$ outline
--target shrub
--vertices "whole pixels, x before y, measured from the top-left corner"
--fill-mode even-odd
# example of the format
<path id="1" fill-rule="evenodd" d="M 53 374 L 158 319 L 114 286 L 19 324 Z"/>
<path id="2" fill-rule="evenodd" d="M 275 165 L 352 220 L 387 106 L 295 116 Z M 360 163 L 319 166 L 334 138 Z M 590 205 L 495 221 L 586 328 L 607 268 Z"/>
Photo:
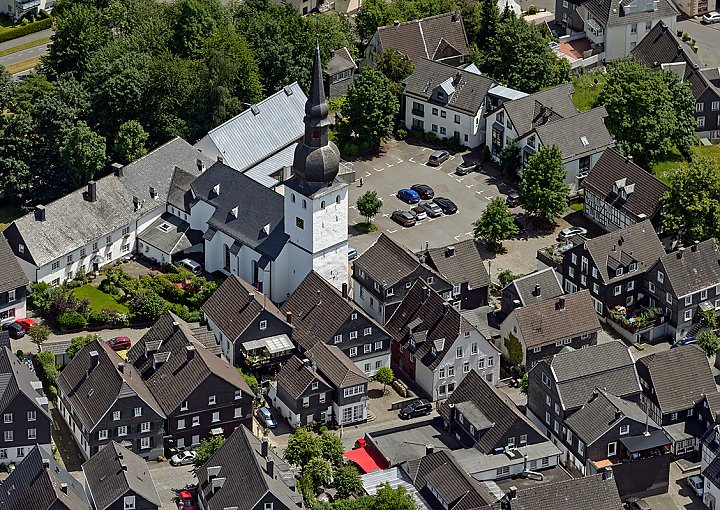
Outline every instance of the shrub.
<path id="1" fill-rule="evenodd" d="M 407 130 L 403 128 L 399 128 L 396 132 L 396 136 L 398 140 L 403 140 L 408 136 L 408 132 Z"/>
<path id="2" fill-rule="evenodd" d="M 34 23 L 15 28 L 8 29 L 0 33 L 0 42 L 4 42 L 30 34 L 44 30 L 52 27 L 52 18 L 46 18 Z"/>
<path id="3" fill-rule="evenodd" d="M 47 388 L 47 392 L 46 392 L 48 399 L 52 401 L 52 402 L 56 402 L 57 400 L 58 394 L 57 389 L 55 385 L 49 385 Z"/>
<path id="4" fill-rule="evenodd" d="M 160 463 L 165 461 L 165 458 L 162 456 L 158 456 L 156 459 L 157 462 Z"/>
<path id="5" fill-rule="evenodd" d="M 109 310 L 105 309 L 107 310 L 103 310 L 108 314 L 108 325 L 113 328 L 121 328 L 126 327 L 130 325 L 130 320 L 128 315 L 123 313 L 117 312 L 114 310 Z"/>
<path id="6" fill-rule="evenodd" d="M 16 353 L 16 357 L 21 360 L 25 358 L 25 353 L 22 351 L 24 350 L 18 349 Z"/>
<path id="7" fill-rule="evenodd" d="M 533 5 L 531 5 L 528 9 L 528 15 L 533 15 L 538 13 L 539 12 L 539 8 L 537 6 Z"/>
<path id="8" fill-rule="evenodd" d="M 90 343 L 96 339 L 99 339 L 99 335 L 95 334 L 90 334 L 90 335 L 75 337 L 71 339 L 70 345 L 67 349 L 67 354 L 72 358 L 86 345 Z"/>
<path id="9" fill-rule="evenodd" d="M 166 303 L 156 292 L 152 291 L 145 292 L 147 293 L 135 295 L 129 303 L 131 309 L 135 316 L 135 321 L 153 321 L 155 320 L 166 311 Z"/>
<path id="10" fill-rule="evenodd" d="M 58 287 L 53 287 L 45 282 L 31 283 L 30 290 L 27 300 L 31 308 L 39 310 L 43 313 L 47 313 L 50 309 L 50 306 L 57 297 L 62 294 L 62 289 Z"/>
<path id="11" fill-rule="evenodd" d="M 59 371 L 55 363 L 55 357 L 53 353 L 49 351 L 42 351 L 33 357 L 33 362 L 39 378 L 44 382 L 47 390 L 51 385 L 55 385 L 56 380 L 59 375 Z"/>
<path id="12" fill-rule="evenodd" d="M 715 329 L 717 325 L 717 320 L 714 309 L 709 310 L 698 311 L 698 315 L 701 323 L 705 328 Z"/>
<path id="13" fill-rule="evenodd" d="M 58 317 L 57 321 L 59 326 L 66 329 L 70 330 L 77 329 L 82 329 L 87 326 L 87 320 L 84 315 L 76 311 L 71 310 L 63 313 Z"/>
<path id="14" fill-rule="evenodd" d="M 509 270 L 505 270 L 500 272 L 498 276 L 498 280 L 503 287 L 523 275 L 517 274 L 517 275 L 513 273 Z"/>
<path id="15" fill-rule="evenodd" d="M 88 323 L 94 326 L 101 326 L 107 324 L 109 319 L 108 315 L 105 311 L 99 310 L 91 310 L 88 316 Z"/>
<path id="16" fill-rule="evenodd" d="M 76 312 L 85 317 L 88 315 L 90 308 L 90 303 L 88 299 L 80 300 L 75 297 L 72 293 L 66 294 L 68 295 L 62 294 L 58 295 L 52 303 L 49 311 L 52 316 L 60 318 L 59 317 L 68 312 Z"/>

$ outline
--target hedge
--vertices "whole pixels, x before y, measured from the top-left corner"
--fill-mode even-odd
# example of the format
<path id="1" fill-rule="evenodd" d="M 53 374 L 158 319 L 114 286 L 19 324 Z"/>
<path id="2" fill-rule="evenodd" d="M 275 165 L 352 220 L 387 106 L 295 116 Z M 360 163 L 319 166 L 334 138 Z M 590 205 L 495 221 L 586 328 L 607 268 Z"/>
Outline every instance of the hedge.
<path id="1" fill-rule="evenodd" d="M 26 25 L 13 28 L 0 32 L 0 42 L 4 42 L 27 35 L 51 28 L 53 22 L 52 18 L 47 18 Z"/>

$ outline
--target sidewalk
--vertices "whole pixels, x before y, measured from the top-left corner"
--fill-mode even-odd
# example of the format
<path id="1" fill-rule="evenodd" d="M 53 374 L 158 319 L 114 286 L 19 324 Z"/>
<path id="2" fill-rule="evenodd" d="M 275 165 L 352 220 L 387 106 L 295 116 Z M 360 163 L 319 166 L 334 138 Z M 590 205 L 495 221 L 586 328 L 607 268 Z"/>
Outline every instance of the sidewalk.
<path id="1" fill-rule="evenodd" d="M 47 29 L 42 31 L 31 34 L 7 41 L 0 43 L 0 51 L 8 49 L 27 43 L 52 36 L 55 32 L 51 29 Z"/>

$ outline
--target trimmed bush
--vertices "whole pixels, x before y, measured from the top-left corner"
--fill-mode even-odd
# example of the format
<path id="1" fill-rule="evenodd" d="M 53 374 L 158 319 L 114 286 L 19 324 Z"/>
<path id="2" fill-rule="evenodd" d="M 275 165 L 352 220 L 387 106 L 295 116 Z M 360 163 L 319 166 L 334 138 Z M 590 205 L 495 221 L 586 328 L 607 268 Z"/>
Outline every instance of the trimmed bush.
<path id="1" fill-rule="evenodd" d="M 0 42 L 4 42 L 47 29 L 52 27 L 53 18 L 47 18 L 36 22 L 3 31 L 0 35 Z"/>
<path id="2" fill-rule="evenodd" d="M 55 363 L 55 357 L 53 353 L 49 351 L 42 351 L 33 357 L 33 362 L 38 376 L 45 384 L 48 389 L 51 385 L 55 385 L 56 380 L 59 375 L 59 371 Z"/>
<path id="3" fill-rule="evenodd" d="M 107 324 L 109 319 L 108 315 L 105 311 L 95 310 L 91 310 L 88 317 L 88 324 L 95 326 L 101 326 Z"/>
<path id="4" fill-rule="evenodd" d="M 63 328 L 71 330 L 76 329 L 82 329 L 87 326 L 87 319 L 81 313 L 74 311 L 69 311 L 62 314 L 58 317 L 58 325 Z"/>
<path id="5" fill-rule="evenodd" d="M 49 385 L 47 389 L 47 396 L 50 401 L 55 402 L 57 401 L 58 394 L 57 389 L 55 385 Z"/>

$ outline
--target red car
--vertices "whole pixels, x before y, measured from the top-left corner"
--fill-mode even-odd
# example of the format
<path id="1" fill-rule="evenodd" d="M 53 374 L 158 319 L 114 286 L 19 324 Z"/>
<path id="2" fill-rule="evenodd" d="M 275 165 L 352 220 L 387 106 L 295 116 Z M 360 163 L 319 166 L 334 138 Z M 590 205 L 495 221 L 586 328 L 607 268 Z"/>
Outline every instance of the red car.
<path id="1" fill-rule="evenodd" d="M 194 498 L 191 492 L 186 490 L 180 491 L 179 500 L 179 509 L 184 510 L 199 510 L 194 500 Z"/>
<path id="2" fill-rule="evenodd" d="M 20 318 L 15 320 L 16 323 L 21 325 L 25 331 L 28 331 L 32 326 L 36 325 L 36 321 L 32 319 L 28 318 Z"/>
<path id="3" fill-rule="evenodd" d="M 114 351 L 118 351 L 130 349 L 131 345 L 131 340 L 127 337 L 118 337 L 110 339 L 106 342 L 108 346 L 110 346 Z"/>

